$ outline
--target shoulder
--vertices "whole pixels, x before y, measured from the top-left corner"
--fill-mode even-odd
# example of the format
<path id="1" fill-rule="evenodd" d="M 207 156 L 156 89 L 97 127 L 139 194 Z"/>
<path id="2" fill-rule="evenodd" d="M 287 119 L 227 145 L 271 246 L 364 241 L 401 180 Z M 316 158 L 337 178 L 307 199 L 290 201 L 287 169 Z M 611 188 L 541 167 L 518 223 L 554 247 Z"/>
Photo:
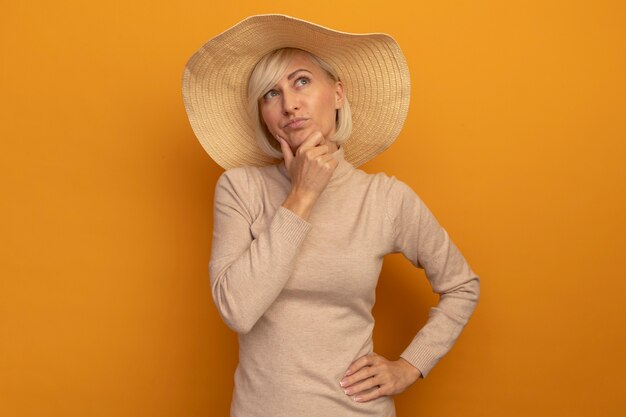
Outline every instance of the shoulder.
<path id="1" fill-rule="evenodd" d="M 424 207 L 423 201 L 410 185 L 394 176 L 391 176 L 384 173 L 378 173 L 376 174 L 371 174 L 373 187 L 375 187 L 378 194 L 383 197 L 386 217 L 397 227 L 406 220 L 413 222 L 420 217 Z"/>
<path id="2" fill-rule="evenodd" d="M 238 167 L 236 168 L 229 169 L 222 173 L 218 179 L 215 187 L 216 199 L 218 199 L 225 194 L 238 196 L 244 198 L 248 196 L 252 190 L 250 186 L 250 178 L 254 175 L 251 171 L 251 167 Z"/>
<path id="3" fill-rule="evenodd" d="M 218 180 L 218 183 L 223 182 L 233 182 L 237 183 L 243 180 L 247 177 L 247 172 L 248 167 L 238 167 L 236 168 L 232 168 L 225 171 L 221 174 Z"/>
<path id="4" fill-rule="evenodd" d="M 239 190 L 247 188 L 248 180 L 248 167 L 238 167 L 236 168 L 228 169 L 221 174 L 217 181 L 216 187 L 216 191 L 223 189 L 230 190 Z"/>
<path id="5" fill-rule="evenodd" d="M 218 186 L 248 186 L 252 183 L 261 180 L 265 177 L 271 176 L 271 171 L 276 170 L 275 166 L 256 167 L 252 166 L 244 166 L 240 167 L 232 168 L 223 172 L 219 177 L 217 182 Z"/>
<path id="6" fill-rule="evenodd" d="M 261 167 L 250 166 L 246 166 L 229 169 L 221 174 L 216 185 L 216 193 L 220 191 L 227 191 L 238 195 L 243 198 L 248 198 L 253 200 L 273 189 L 283 187 L 286 180 L 276 165 L 270 165 Z"/>
<path id="7" fill-rule="evenodd" d="M 416 194 L 411 187 L 401 180 L 394 176 L 391 176 L 383 172 L 370 174 L 358 169 L 354 176 L 360 181 L 366 182 L 371 190 L 383 195 L 388 201 L 406 196 L 416 196 Z"/>

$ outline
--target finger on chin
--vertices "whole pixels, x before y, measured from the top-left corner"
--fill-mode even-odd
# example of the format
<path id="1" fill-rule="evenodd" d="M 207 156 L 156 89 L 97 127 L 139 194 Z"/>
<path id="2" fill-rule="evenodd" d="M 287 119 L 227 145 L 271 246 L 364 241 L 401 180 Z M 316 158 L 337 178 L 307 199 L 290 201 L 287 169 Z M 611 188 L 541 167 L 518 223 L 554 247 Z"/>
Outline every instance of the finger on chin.
<path id="1" fill-rule="evenodd" d="M 283 155 L 284 160 L 287 167 L 288 168 L 294 156 L 292 151 L 289 145 L 282 137 L 278 136 L 277 137 L 277 138 L 280 144 Z"/>
<path id="2" fill-rule="evenodd" d="M 315 131 L 309 135 L 304 144 L 309 145 L 306 147 L 312 147 L 322 145 L 325 143 L 325 139 L 320 131 Z"/>

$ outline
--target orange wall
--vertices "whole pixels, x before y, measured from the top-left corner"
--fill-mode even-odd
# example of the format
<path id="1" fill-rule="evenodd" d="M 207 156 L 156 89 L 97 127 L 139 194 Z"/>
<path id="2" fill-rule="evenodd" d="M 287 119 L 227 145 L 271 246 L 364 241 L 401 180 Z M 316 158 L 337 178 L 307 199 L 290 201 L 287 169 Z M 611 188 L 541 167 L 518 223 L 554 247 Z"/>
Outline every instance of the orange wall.
<path id="1" fill-rule="evenodd" d="M 626 277 L 622 263 L 626 254 L 626 13 L 623 1 L 496 1 L 400 2 L 320 0 L 316 2 L 204 1 L 113 1 L 99 3 L 64 1 L 4 2 L 0 19 L 1 70 L 0 169 L 0 417 L 50 416 L 227 416 L 237 352 L 236 336 L 221 322 L 210 297 L 207 269 L 210 250 L 212 193 L 220 168 L 202 151 L 187 122 L 179 90 L 184 62 L 202 43 L 251 13 L 283 12 L 350 32 L 382 31 L 393 34 L 406 52 L 413 79 L 413 96 L 406 128 L 391 149 L 363 168 L 396 175 L 416 189 L 444 225 L 482 279 L 482 298 L 475 316 L 453 350 L 428 377 L 397 398 L 398 416 L 623 416 L 625 411 Z M 389 257 L 379 285 L 375 339 L 378 352 L 393 357 L 404 348 L 436 300 L 421 275 L 399 257 Z"/>

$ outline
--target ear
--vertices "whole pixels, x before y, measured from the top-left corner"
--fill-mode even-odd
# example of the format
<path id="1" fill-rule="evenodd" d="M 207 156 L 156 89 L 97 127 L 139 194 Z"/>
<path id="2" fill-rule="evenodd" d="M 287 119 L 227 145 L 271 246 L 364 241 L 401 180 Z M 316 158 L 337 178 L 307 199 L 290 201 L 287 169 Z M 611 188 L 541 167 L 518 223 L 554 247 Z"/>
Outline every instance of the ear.
<path id="1" fill-rule="evenodd" d="M 335 84 L 335 109 L 339 109 L 343 107 L 344 100 L 345 96 L 344 89 L 343 85 L 341 81 L 337 81 Z"/>

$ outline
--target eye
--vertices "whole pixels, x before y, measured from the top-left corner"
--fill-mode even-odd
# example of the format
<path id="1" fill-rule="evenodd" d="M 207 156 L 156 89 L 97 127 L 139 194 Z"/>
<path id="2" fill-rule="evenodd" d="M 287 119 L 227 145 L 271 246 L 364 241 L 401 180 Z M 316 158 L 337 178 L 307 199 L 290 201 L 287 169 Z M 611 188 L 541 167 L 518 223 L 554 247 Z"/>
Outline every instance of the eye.
<path id="1" fill-rule="evenodd" d="M 268 100 L 275 97 L 279 95 L 279 91 L 273 89 L 264 94 L 262 98 L 265 100 Z"/>
<path id="2" fill-rule="evenodd" d="M 311 78 L 304 76 L 300 76 L 302 77 L 297 78 L 295 82 L 295 85 L 299 87 L 299 86 L 303 86 L 309 84 L 311 80 L 309 79 Z"/>

